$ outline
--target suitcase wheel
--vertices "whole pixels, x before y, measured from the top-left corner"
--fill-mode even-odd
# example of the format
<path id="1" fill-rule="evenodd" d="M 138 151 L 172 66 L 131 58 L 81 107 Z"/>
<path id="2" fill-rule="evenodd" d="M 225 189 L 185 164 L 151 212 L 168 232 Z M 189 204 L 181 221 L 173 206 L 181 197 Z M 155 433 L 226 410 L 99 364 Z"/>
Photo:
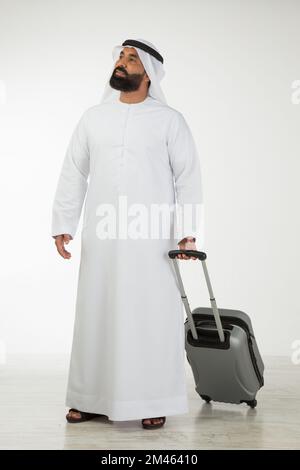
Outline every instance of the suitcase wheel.
<path id="1" fill-rule="evenodd" d="M 201 398 L 207 402 L 205 403 L 210 403 L 211 399 L 209 396 L 205 395 L 200 395 Z"/>
<path id="2" fill-rule="evenodd" d="M 251 401 L 250 400 L 247 404 L 252 408 L 255 408 L 257 404 L 257 400 L 255 399 Z"/>
<path id="3" fill-rule="evenodd" d="M 244 400 L 240 402 L 243 403 L 243 402 L 245 403 L 252 408 L 255 408 L 257 405 L 257 400 L 255 399 L 253 400 L 248 401 Z"/>

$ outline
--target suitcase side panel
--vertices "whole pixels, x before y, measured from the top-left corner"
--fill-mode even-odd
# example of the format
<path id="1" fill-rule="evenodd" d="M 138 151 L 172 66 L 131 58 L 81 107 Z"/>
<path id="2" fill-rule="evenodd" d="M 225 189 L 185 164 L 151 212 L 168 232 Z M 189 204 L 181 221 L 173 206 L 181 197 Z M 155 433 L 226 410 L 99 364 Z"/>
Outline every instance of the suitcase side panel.
<path id="1" fill-rule="evenodd" d="M 186 323 L 186 348 L 187 358 L 191 366 L 196 386 L 195 388 L 199 395 L 208 395 L 212 400 L 233 403 L 239 403 L 243 400 L 253 400 L 255 397 L 260 385 L 254 370 L 251 357 L 249 351 L 247 335 L 243 329 L 239 327 L 234 327 L 230 332 L 230 346 L 228 350 L 205 347 L 198 347 L 190 344 L 188 340 L 188 326 Z"/>
<path id="2" fill-rule="evenodd" d="M 248 327 L 250 335 L 250 341 L 249 348 L 252 355 L 253 366 L 255 369 L 259 380 L 262 387 L 264 384 L 263 374 L 264 372 L 264 364 L 261 357 L 254 334 L 250 318 L 246 313 L 241 311 L 229 309 L 219 309 L 219 311 L 222 323 L 230 322 L 233 326 L 236 322 L 237 325 L 245 323 Z M 203 319 L 209 319 L 214 322 L 213 312 L 211 308 L 200 307 L 192 311 L 193 318 L 196 325 Z M 187 319 L 185 323 L 186 325 Z"/>

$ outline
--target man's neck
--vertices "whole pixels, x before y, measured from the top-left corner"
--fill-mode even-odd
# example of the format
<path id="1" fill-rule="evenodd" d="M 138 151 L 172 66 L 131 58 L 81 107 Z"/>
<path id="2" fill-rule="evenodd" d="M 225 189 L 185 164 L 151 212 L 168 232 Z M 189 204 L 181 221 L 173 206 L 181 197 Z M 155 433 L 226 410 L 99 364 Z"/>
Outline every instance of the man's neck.
<path id="1" fill-rule="evenodd" d="M 146 93 L 136 92 L 125 92 L 121 91 L 119 99 L 122 102 L 130 104 L 131 103 L 138 103 L 143 101 L 147 98 L 148 94 L 146 91 Z"/>

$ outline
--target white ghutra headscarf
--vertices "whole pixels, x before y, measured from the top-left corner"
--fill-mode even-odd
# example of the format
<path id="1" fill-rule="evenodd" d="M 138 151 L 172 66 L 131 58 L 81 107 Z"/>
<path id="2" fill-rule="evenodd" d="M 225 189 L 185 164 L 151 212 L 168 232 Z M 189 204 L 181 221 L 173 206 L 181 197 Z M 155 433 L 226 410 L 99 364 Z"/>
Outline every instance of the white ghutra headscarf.
<path id="1" fill-rule="evenodd" d="M 167 104 L 166 99 L 160 85 L 160 83 L 165 74 L 165 71 L 163 65 L 163 58 L 154 45 L 148 41 L 143 39 L 128 39 L 120 45 L 115 46 L 112 53 L 114 63 L 108 79 L 101 99 L 101 103 L 112 102 L 118 100 L 120 95 L 120 91 L 112 88 L 109 83 L 110 78 L 115 68 L 115 64 L 119 57 L 121 50 L 125 47 L 134 47 L 136 50 L 148 76 L 151 81 L 148 91 L 148 95 L 164 104 Z"/>

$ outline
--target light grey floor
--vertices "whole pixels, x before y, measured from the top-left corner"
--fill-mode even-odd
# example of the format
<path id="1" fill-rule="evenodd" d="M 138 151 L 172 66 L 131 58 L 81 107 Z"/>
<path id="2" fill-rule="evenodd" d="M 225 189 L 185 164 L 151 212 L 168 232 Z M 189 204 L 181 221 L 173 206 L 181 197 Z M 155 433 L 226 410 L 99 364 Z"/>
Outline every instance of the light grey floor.
<path id="1" fill-rule="evenodd" d="M 64 403 L 69 356 L 39 355 L 10 355 L 0 367 L 1 378 L 0 387 L 1 398 L 0 449 L 175 449 L 300 449 L 300 365 L 294 365 L 289 358 L 279 357 L 264 357 L 265 367 L 265 386 L 257 393 L 258 405 L 254 411 L 245 405 L 234 405 L 218 403 L 205 404 L 195 391 L 193 377 L 188 363 L 186 363 L 190 411 L 187 415 L 168 416 L 165 426 L 157 430 L 144 430 L 140 421 L 115 422 L 102 418 L 78 424 L 68 424 L 65 419 L 66 410 Z"/>

